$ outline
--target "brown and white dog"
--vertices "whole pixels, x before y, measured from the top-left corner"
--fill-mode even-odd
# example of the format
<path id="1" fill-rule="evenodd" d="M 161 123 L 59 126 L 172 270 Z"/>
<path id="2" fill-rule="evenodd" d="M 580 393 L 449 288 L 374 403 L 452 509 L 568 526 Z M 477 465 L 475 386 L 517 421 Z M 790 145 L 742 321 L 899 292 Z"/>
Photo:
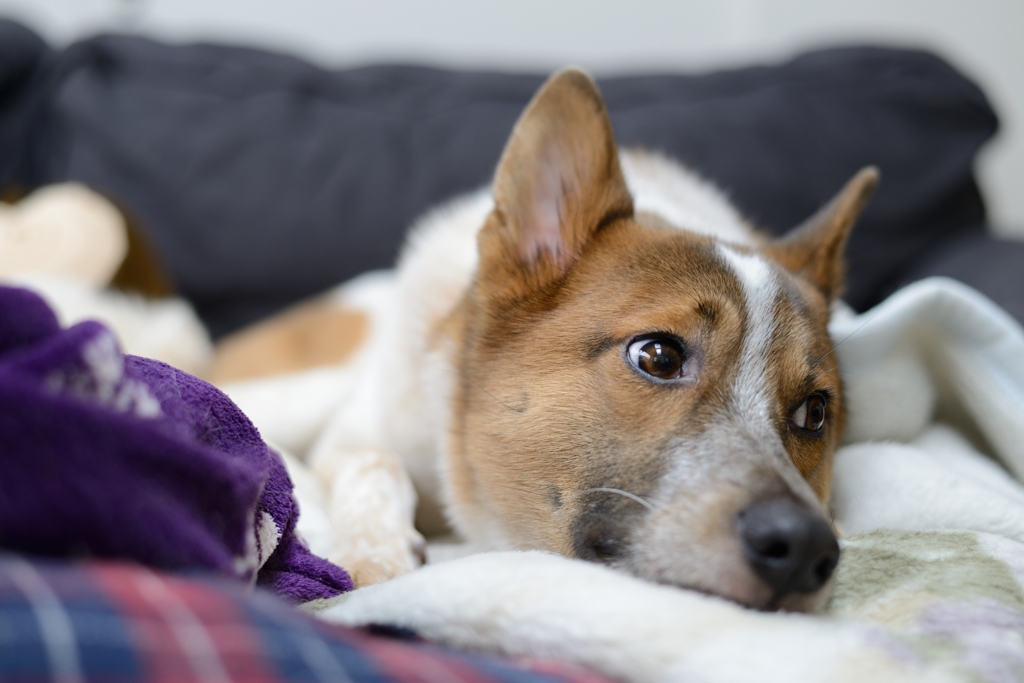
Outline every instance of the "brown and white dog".
<path id="1" fill-rule="evenodd" d="M 419 498 L 417 515 L 424 532 L 443 528 L 442 516 L 462 537 L 488 548 L 542 549 L 608 564 L 645 579 L 716 594 L 755 608 L 811 611 L 825 598 L 840 551 L 826 515 L 833 457 L 843 426 L 843 388 L 827 330 L 831 302 L 840 294 L 846 237 L 877 182 L 875 169 L 864 169 L 820 212 L 781 240 L 771 241 L 753 231 L 716 190 L 673 162 L 649 153 L 618 151 L 604 104 L 593 81 L 579 70 L 565 70 L 546 82 L 515 126 L 490 189 L 437 210 L 417 226 L 386 294 L 366 310 L 372 332 L 359 334 L 361 375 L 349 400 L 311 450 L 307 460 L 330 488 L 335 560 L 366 585 L 417 567 L 418 534 L 412 526 L 415 496 L 404 473 L 410 474 Z M 261 347 L 243 335 L 223 357 Z M 337 296 L 306 308 L 307 319 L 317 307 L 336 306 Z"/>

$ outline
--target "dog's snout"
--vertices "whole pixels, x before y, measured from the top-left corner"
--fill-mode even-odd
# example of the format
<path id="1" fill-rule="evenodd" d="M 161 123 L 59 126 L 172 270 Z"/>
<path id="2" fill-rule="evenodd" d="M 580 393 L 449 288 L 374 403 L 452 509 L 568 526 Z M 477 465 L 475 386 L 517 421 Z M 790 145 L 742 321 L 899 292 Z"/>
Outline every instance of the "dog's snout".
<path id="1" fill-rule="evenodd" d="M 753 504 L 739 515 L 739 535 L 747 561 L 756 574 L 769 584 L 777 597 L 792 593 L 812 593 L 823 587 L 829 580 L 838 562 L 840 552 L 837 540 L 826 521 L 807 507 L 787 498 L 779 498 Z"/>

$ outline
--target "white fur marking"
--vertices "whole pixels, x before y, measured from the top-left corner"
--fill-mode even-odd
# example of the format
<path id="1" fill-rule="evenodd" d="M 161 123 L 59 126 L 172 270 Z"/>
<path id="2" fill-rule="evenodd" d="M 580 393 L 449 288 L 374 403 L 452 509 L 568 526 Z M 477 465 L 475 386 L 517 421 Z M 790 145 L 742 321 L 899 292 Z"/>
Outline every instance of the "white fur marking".
<path id="1" fill-rule="evenodd" d="M 748 322 L 739 369 L 734 386 L 734 408 L 750 435 L 760 442 L 778 439 L 771 425 L 769 408 L 770 402 L 767 380 L 768 351 L 775 330 L 774 303 L 780 288 L 771 268 L 765 260 L 757 256 L 742 253 L 730 247 L 719 244 L 718 251 L 736 274 L 743 288 Z"/>

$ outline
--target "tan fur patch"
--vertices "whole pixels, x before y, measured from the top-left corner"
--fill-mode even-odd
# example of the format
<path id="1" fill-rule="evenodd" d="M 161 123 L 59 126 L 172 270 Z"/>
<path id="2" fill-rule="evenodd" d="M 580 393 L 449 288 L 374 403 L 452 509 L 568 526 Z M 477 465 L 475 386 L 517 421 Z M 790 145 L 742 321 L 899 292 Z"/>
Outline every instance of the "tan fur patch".
<path id="1" fill-rule="evenodd" d="M 214 361 L 208 379 L 217 384 L 295 372 L 342 363 L 354 353 L 365 339 L 368 331 L 368 316 L 363 312 L 343 309 L 324 298 L 301 304 L 271 318 L 244 329 L 223 339 L 217 344 Z"/>

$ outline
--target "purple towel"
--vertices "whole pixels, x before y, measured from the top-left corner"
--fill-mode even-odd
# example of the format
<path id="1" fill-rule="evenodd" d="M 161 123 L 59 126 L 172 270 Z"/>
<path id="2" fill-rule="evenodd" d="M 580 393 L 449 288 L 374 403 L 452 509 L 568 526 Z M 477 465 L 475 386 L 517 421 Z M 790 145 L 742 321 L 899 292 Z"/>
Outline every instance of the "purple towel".
<path id="1" fill-rule="evenodd" d="M 207 383 L 157 361 L 122 354 L 112 333 L 98 322 L 85 322 L 62 331 L 52 310 L 35 294 L 23 289 L 0 287 L 0 548 L 42 555 L 124 558 L 164 569 L 204 569 L 256 583 L 297 602 L 334 596 L 353 587 L 345 571 L 313 555 L 293 531 L 298 514 L 290 480 L 279 458 L 267 447 L 250 421 L 223 393 Z"/>

